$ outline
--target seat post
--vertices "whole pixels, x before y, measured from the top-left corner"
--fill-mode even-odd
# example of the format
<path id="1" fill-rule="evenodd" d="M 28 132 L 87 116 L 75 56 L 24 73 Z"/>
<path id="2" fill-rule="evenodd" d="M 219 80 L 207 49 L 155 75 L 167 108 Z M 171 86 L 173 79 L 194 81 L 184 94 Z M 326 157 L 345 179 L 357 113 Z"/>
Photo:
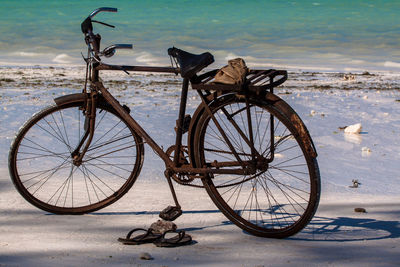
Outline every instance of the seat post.
<path id="1" fill-rule="evenodd" d="M 189 78 L 184 78 L 182 87 L 180 107 L 179 110 L 179 116 L 177 121 L 176 130 L 176 138 L 174 159 L 173 163 L 175 167 L 179 167 L 179 162 L 181 146 L 183 131 L 182 129 L 186 106 L 189 81 Z M 163 219 L 168 221 L 172 221 L 179 217 L 182 213 L 181 207 L 179 203 L 171 180 L 171 175 L 174 175 L 168 167 L 165 173 L 167 179 L 169 187 L 173 197 L 176 206 L 169 206 L 159 213 L 159 217 Z"/>
<path id="2" fill-rule="evenodd" d="M 182 88 L 180 104 L 179 112 L 179 116 L 177 121 L 176 130 L 175 155 L 174 153 L 174 167 L 178 167 L 182 142 L 183 129 L 183 123 L 185 114 L 187 99 L 189 80 L 188 78 L 184 78 Z"/>

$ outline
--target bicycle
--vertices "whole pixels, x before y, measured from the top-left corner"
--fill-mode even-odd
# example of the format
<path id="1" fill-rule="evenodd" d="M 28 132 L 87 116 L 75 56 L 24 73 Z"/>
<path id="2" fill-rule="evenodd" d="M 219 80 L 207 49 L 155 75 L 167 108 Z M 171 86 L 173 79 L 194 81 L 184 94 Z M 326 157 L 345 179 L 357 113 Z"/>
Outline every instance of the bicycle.
<path id="1" fill-rule="evenodd" d="M 103 8 L 95 9 L 80 25 L 88 48 L 86 63 L 86 79 L 82 92 L 55 98 L 55 103 L 34 115 L 21 128 L 11 146 L 9 157 L 10 176 L 18 192 L 29 202 L 40 209 L 57 214 L 84 214 L 104 208 L 121 198 L 133 185 L 141 170 L 144 154 L 144 143 L 148 144 L 166 164 L 165 176 L 175 203 L 161 212 L 160 217 L 167 220 L 175 220 L 182 212 L 172 181 L 185 185 L 205 188 L 214 203 L 226 217 L 239 227 L 256 236 L 279 238 L 291 236 L 304 228 L 312 218 L 318 206 L 320 194 L 320 176 L 316 158 L 317 153 L 308 130 L 296 112 L 284 101 L 273 93 L 273 89 L 287 80 L 287 72 L 283 70 L 249 70 L 244 84 L 232 85 L 213 83 L 217 69 L 198 74 L 215 60 L 209 52 L 195 55 L 174 47 L 167 50 L 173 66 L 162 67 L 112 65 L 101 62 L 101 57 L 112 57 L 118 49 L 131 49 L 133 45 L 123 44 L 111 45 L 100 51 L 101 35 L 93 33 L 93 22 L 111 27 L 115 26 L 92 19 L 98 12 L 117 12 L 117 8 Z M 175 144 L 164 151 L 133 118 L 128 107 L 119 103 L 104 86 L 98 77 L 101 70 L 148 72 L 180 74 L 183 78 Z M 192 115 L 185 114 L 189 82 L 202 101 Z M 187 144 L 182 143 L 183 135 L 187 133 Z M 198 185 L 193 181 L 200 181 L 203 185 Z"/>

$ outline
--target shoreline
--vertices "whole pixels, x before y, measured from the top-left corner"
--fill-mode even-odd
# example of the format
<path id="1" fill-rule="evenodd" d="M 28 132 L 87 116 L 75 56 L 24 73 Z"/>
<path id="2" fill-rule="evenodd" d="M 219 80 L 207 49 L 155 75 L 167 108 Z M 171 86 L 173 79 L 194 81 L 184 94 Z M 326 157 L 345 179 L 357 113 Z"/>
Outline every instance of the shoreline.
<path id="1" fill-rule="evenodd" d="M 326 71 L 288 70 L 288 78 L 286 82 L 277 88 L 278 91 L 286 90 L 288 91 L 296 89 L 305 90 L 400 90 L 400 73 L 387 71 L 373 72 L 364 71 L 360 72 Z M 47 65 L 3 66 L 0 65 L 0 89 L 34 88 L 37 87 L 45 89 L 56 88 L 64 88 L 79 89 L 83 87 L 85 76 L 85 65 Z M 163 85 L 170 86 L 175 85 L 178 89 L 182 79 L 179 75 L 161 73 L 141 72 L 132 72 L 128 75 L 119 71 L 102 71 L 101 76 L 105 84 L 111 88 L 122 90 L 141 87 L 149 88 L 156 85 Z M 213 68 L 208 68 L 205 70 L 210 70 Z"/>
<path id="2" fill-rule="evenodd" d="M 312 53 L 294 54 L 292 50 L 288 55 L 282 53 L 282 57 L 275 57 L 267 53 L 258 55 L 250 54 L 245 51 L 241 52 L 202 48 L 177 44 L 172 44 L 169 46 L 177 45 L 181 48 L 195 54 L 199 54 L 208 50 L 213 54 L 215 61 L 209 68 L 219 68 L 227 64 L 228 60 L 236 58 L 243 58 L 249 68 L 272 69 L 283 69 L 296 72 L 333 72 L 356 73 L 370 72 L 377 73 L 396 73 L 400 72 L 400 64 L 396 58 L 380 57 L 357 59 L 349 55 L 326 51 L 325 53 L 319 52 Z M 0 56 L 0 68 L 7 67 L 29 67 L 33 66 L 48 67 L 77 67 L 85 64 L 81 56 L 82 53 L 85 54 L 85 49 L 81 50 L 60 50 L 46 53 L 42 53 L 18 51 L 3 51 L 4 56 Z M 111 64 L 153 66 L 170 66 L 170 60 L 165 49 L 154 51 L 147 51 L 139 48 L 131 51 L 119 51 L 115 57 L 103 59 L 106 63 Z"/>

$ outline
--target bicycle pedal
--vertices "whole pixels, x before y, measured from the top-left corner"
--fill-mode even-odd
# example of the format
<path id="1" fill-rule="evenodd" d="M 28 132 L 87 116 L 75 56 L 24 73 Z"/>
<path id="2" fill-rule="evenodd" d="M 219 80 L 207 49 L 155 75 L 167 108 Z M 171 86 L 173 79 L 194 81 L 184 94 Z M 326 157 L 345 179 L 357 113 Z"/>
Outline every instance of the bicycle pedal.
<path id="1" fill-rule="evenodd" d="M 167 221 L 173 221 L 181 215 L 182 215 L 182 211 L 180 207 L 172 206 L 168 206 L 168 207 L 161 211 L 159 215 L 159 217 Z"/>

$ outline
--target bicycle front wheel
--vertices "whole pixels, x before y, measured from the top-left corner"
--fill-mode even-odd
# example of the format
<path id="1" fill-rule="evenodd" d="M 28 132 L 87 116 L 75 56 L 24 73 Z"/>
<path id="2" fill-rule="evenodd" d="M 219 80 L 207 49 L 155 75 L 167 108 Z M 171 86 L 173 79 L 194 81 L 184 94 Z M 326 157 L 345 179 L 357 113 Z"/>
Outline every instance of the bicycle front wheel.
<path id="1" fill-rule="evenodd" d="M 258 163 L 254 164 L 255 170 L 248 174 L 211 174 L 203 177 L 203 183 L 208 193 L 218 208 L 235 224 L 250 233 L 259 236 L 277 238 L 283 238 L 293 235 L 305 227 L 313 216 L 318 206 L 320 190 L 320 178 L 316 159 L 307 152 L 301 139 L 302 135 L 280 109 L 272 103 L 261 99 L 250 98 L 247 106 L 243 96 L 227 95 L 216 100 L 210 107 L 217 121 L 217 125 L 206 110 L 199 120 L 194 137 L 194 154 L 196 166 L 214 168 L 221 172 L 225 169 L 233 170 L 240 168 L 239 161 L 251 164 L 254 155 L 258 155 Z M 253 139 L 253 152 L 249 143 Z M 227 137 L 221 134 L 221 128 Z M 234 147 L 235 156 L 230 147 Z"/>
<path id="2" fill-rule="evenodd" d="M 75 102 L 51 106 L 34 115 L 20 130 L 12 144 L 9 156 L 9 166 L 10 174 L 14 184 L 21 195 L 32 204 L 43 210 L 58 214 L 81 214 L 91 212 L 102 208 L 114 202 L 127 192 L 135 181 L 141 169 L 143 158 L 143 143 L 141 139 L 129 125 L 108 105 L 99 103 L 96 112 L 96 122 L 94 136 L 80 166 L 74 165 L 71 154 L 75 149 L 84 135 L 85 119 L 82 109 L 84 101 Z"/>

